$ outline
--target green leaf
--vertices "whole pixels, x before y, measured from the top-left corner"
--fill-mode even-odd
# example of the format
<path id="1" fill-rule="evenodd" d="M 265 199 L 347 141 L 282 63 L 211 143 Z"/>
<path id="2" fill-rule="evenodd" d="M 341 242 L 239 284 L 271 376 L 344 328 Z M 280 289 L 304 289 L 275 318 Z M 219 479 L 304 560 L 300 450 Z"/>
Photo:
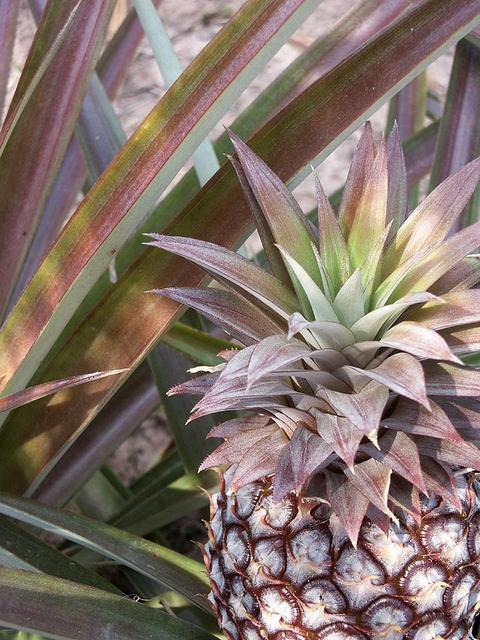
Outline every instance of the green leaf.
<path id="1" fill-rule="evenodd" d="M 165 526 L 178 519 L 189 515 L 209 505 L 209 499 L 207 493 L 201 488 L 200 479 L 195 475 L 187 475 L 176 480 L 170 485 L 148 495 L 144 495 L 143 500 L 136 494 L 111 521 L 112 525 L 128 531 L 137 535 L 146 535 L 158 528 Z M 209 488 L 216 486 L 217 479 L 214 473 Z"/>
<path id="2" fill-rule="evenodd" d="M 171 550 L 144 539 L 137 537 L 113 527 L 79 515 L 45 506 L 31 500 L 0 494 L 0 513 L 41 529 L 53 532 L 125 565 L 184 595 L 201 608 L 210 611 L 207 602 L 200 594 L 208 590 L 209 584 L 202 565 Z"/>
<path id="3" fill-rule="evenodd" d="M 220 351 L 232 348 L 232 343 L 220 339 L 180 322 L 172 326 L 170 330 L 163 336 L 162 341 L 168 346 L 178 351 L 191 359 L 201 365 L 213 366 L 218 364 L 222 361 L 217 355 Z"/>
<path id="4" fill-rule="evenodd" d="M 0 625 L 42 634 L 52 638 L 70 640 L 91 640 L 99 635 L 99 630 L 117 640 L 132 640 L 132 638 L 148 638 L 152 640 L 213 640 L 214 636 L 193 625 L 160 611 L 131 600 L 90 587 L 79 585 L 69 581 L 44 575 L 0 567 Z"/>
<path id="5" fill-rule="evenodd" d="M 3 517 L 0 520 L 0 564 L 14 568 L 40 572 L 74 581 L 83 584 L 96 587 L 108 592 L 119 593 L 118 589 L 106 579 L 64 555 L 59 551 L 36 537 L 23 528 Z"/>

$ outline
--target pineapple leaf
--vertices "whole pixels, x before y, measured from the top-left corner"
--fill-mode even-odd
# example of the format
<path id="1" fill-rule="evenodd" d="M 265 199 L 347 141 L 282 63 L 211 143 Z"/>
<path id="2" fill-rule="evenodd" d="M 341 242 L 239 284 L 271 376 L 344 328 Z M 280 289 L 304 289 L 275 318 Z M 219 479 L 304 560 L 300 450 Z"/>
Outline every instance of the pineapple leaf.
<path id="1" fill-rule="evenodd" d="M 312 239 L 308 225 L 301 209 L 291 193 L 277 175 L 234 133 L 230 131 L 230 137 L 244 171 L 246 177 L 266 220 L 276 244 L 283 248 L 303 268 L 314 282 L 320 282 L 320 274 L 314 251 L 312 247 Z"/>
<path id="2" fill-rule="evenodd" d="M 344 237 L 347 238 L 353 225 L 358 205 L 361 200 L 364 190 L 369 168 L 373 165 L 375 157 L 375 147 L 371 125 L 368 121 L 363 128 L 360 140 L 355 151 L 349 171 L 343 193 L 339 209 L 339 221 Z"/>
<path id="3" fill-rule="evenodd" d="M 163 296 L 192 308 L 199 312 L 206 318 L 216 323 L 222 329 L 244 344 L 249 345 L 271 335 L 282 331 L 282 327 L 264 313 L 257 307 L 234 292 L 220 289 L 200 288 L 183 288 L 168 288 L 152 291 L 158 295 Z"/>
<path id="4" fill-rule="evenodd" d="M 346 468 L 344 472 L 348 479 L 355 487 L 362 494 L 375 506 L 393 520 L 397 520 L 388 507 L 388 496 L 391 474 L 391 469 L 382 463 L 372 458 L 363 462 L 356 464 L 353 470 Z"/>
<path id="5" fill-rule="evenodd" d="M 288 319 L 289 314 L 293 313 L 297 307 L 295 295 L 272 275 L 266 272 L 249 260 L 223 247 L 207 242 L 188 238 L 164 236 L 157 234 L 150 234 L 152 241 L 146 244 L 165 250 L 187 259 L 201 267 L 222 283 L 260 302 L 270 308 L 283 319 Z"/>
<path id="6" fill-rule="evenodd" d="M 374 162 L 370 167 L 362 190 L 362 194 L 357 204 L 354 217 L 351 223 L 350 232 L 348 236 L 348 245 L 350 257 L 354 268 L 361 267 L 369 255 L 377 246 L 385 232 L 387 208 L 388 186 L 387 161 L 384 139 L 383 138 L 376 153 Z"/>
<path id="7" fill-rule="evenodd" d="M 330 203 L 326 196 L 319 179 L 315 175 L 315 183 L 317 196 L 318 208 L 319 250 L 321 259 L 326 271 L 329 275 L 332 282 L 333 289 L 336 293 L 348 279 L 351 271 L 349 253 L 337 219 Z"/>
<path id="8" fill-rule="evenodd" d="M 380 340 L 380 344 L 402 351 L 412 354 L 421 358 L 430 358 L 455 362 L 461 365 L 461 361 L 453 354 L 445 340 L 435 331 L 425 326 L 418 322 L 405 321 L 395 325 L 386 332 Z"/>
<path id="9" fill-rule="evenodd" d="M 326 480 L 327 496 L 334 512 L 339 519 L 342 526 L 347 533 L 354 547 L 356 548 L 360 529 L 368 508 L 370 501 L 365 495 L 356 488 L 354 484 L 345 477 L 339 474 L 326 471 Z"/>
<path id="10" fill-rule="evenodd" d="M 422 367 L 416 358 L 406 353 L 398 353 L 389 357 L 374 369 L 363 369 L 352 366 L 347 366 L 342 369 L 347 372 L 351 370 L 357 373 L 365 376 L 387 387 L 393 391 L 408 398 L 412 399 L 429 409 L 429 402 L 427 396 L 424 373 Z"/>
<path id="11" fill-rule="evenodd" d="M 405 164 L 405 160 L 399 134 L 397 123 L 395 122 L 386 144 L 388 176 L 388 186 L 387 209 L 386 219 L 388 223 L 392 223 L 390 231 L 393 235 L 403 223 L 407 214 L 407 170 Z"/>
<path id="12" fill-rule="evenodd" d="M 390 273 L 393 269 L 413 256 L 420 254 L 425 248 L 440 244 L 445 238 L 472 195 L 480 179 L 480 158 L 469 163 L 454 175 L 448 178 L 429 195 L 408 218 L 399 230 L 386 253 L 384 263 L 384 274 Z"/>

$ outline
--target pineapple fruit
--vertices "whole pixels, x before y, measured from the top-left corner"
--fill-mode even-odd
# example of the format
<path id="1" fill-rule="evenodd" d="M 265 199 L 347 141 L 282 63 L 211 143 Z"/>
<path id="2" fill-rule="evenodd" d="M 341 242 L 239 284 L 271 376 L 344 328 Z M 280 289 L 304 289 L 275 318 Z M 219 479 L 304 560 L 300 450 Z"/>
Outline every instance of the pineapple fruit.
<path id="1" fill-rule="evenodd" d="M 201 466 L 225 468 L 219 492 L 211 498 L 211 515 L 204 555 L 212 586 L 210 598 L 226 638 L 248 640 L 430 640 L 467 638 L 478 605 L 480 573 L 480 501 L 476 473 L 480 468 L 480 400 L 480 374 L 473 365 L 480 346 L 480 273 L 478 260 L 470 254 L 480 246 L 480 222 L 452 232 L 480 178 L 480 160 L 473 161 L 438 187 L 407 217 L 406 170 L 396 127 L 387 140 L 376 143 L 367 122 L 353 159 L 337 217 L 317 180 L 318 228 L 311 224 L 281 180 L 236 135 L 231 135 L 237 156 L 231 159 L 256 223 L 268 263 L 267 270 L 225 248 L 194 239 L 153 235 L 150 244 L 193 261 L 217 281 L 217 287 L 164 289 L 158 293 L 196 309 L 233 337 L 232 348 L 219 354 L 223 362 L 171 390 L 202 395 L 190 418 L 233 410 L 237 417 L 217 425 L 209 435 L 225 439 Z"/>

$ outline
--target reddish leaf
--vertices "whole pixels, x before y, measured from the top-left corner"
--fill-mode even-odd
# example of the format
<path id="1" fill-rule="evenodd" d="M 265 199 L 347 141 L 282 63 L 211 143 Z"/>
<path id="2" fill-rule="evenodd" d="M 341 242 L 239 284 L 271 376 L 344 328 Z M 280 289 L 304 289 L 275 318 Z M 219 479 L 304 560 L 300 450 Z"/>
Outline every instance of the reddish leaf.
<path id="1" fill-rule="evenodd" d="M 156 234 L 151 234 L 153 240 L 147 244 L 170 252 L 188 259 L 204 269 L 222 283 L 233 288 L 271 308 L 278 314 L 285 319 L 292 313 L 297 310 L 298 305 L 292 292 L 273 276 L 259 267 L 253 262 L 229 250 L 217 245 L 189 238 L 163 236 Z"/>
<path id="2" fill-rule="evenodd" d="M 355 465 L 354 470 L 345 469 L 346 476 L 359 492 L 363 494 L 369 501 L 384 513 L 390 516 L 393 516 L 387 505 L 388 495 L 391 473 L 391 469 L 384 464 L 373 459 L 370 459 Z"/>
<path id="3" fill-rule="evenodd" d="M 419 455 L 415 440 L 400 431 L 387 433 L 379 439 L 379 449 L 370 444 L 366 444 L 362 445 L 361 449 L 375 459 L 386 464 L 401 477 L 407 479 L 421 491 L 426 493 L 422 472 Z"/>
<path id="4" fill-rule="evenodd" d="M 382 426 L 409 433 L 416 435 L 422 435 L 460 442 L 462 441 L 462 437 L 456 430 L 452 423 L 439 404 L 430 399 L 430 411 L 414 402 L 400 397 L 393 412 L 386 420 L 382 422 Z"/>
<path id="5" fill-rule="evenodd" d="M 436 186 L 451 174 L 455 172 L 478 156 L 479 152 L 478 141 L 480 134 L 480 124 L 477 117 L 480 107 L 480 52 L 479 48 L 464 38 L 457 45 L 443 114 L 441 118 L 437 150 L 431 173 L 430 189 Z M 479 215 L 478 207 L 473 205 L 467 209 L 468 216 L 457 219 L 455 230 L 477 220 Z"/>
<path id="6" fill-rule="evenodd" d="M 0 300 L 6 305 L 36 227 L 52 181 L 72 133 L 87 87 L 87 83 L 97 59 L 113 6 L 113 0 L 92 0 L 92 2 L 81 2 L 65 37 L 48 68 L 40 80 L 11 135 L 0 161 L 0 190 L 3 194 L 0 222 L 3 228 L 10 230 L 0 238 Z M 44 13 L 3 129 L 3 134 L 11 128 L 10 115 L 14 113 L 32 77 L 78 3 L 78 0 L 66 0 L 61 3 L 50 0 Z"/>
<path id="7" fill-rule="evenodd" d="M 432 329 L 439 330 L 480 321 L 480 289 L 471 289 L 473 290 L 457 291 L 449 293 L 444 293 L 439 301 L 433 301 L 409 311 L 407 317 Z"/>
<path id="8" fill-rule="evenodd" d="M 271 437 L 275 438 L 277 434 L 281 437 L 281 432 L 275 424 L 258 429 L 250 429 L 230 438 L 218 447 L 202 462 L 199 471 L 202 471 L 212 467 L 226 464 L 231 465 L 237 463 L 250 448 L 266 437 Z"/>
<path id="9" fill-rule="evenodd" d="M 321 437 L 349 467 L 353 467 L 356 454 L 360 442 L 364 436 L 364 432 L 358 428 L 348 419 L 318 411 L 316 411 L 317 431 Z"/>
<path id="10" fill-rule="evenodd" d="M 429 358 L 439 360 L 443 360 L 461 363 L 458 359 L 451 351 L 446 341 L 435 331 L 425 326 L 418 322 L 411 322 L 405 321 L 393 326 L 383 335 L 380 341 L 381 344 L 412 354 L 421 358 Z"/>
<path id="11" fill-rule="evenodd" d="M 60 391 L 108 377 L 114 375 L 125 373 L 124 368 L 107 372 L 98 372 L 74 376 L 63 380 L 59 380 L 36 385 L 4 397 L 0 399 L 0 412 L 11 411 L 14 409 L 44 397 L 49 396 Z"/>
<path id="12" fill-rule="evenodd" d="M 260 309 L 231 291 L 209 288 L 184 288 L 167 288 L 159 290 L 154 290 L 154 293 L 195 309 L 205 317 L 213 322 L 219 327 L 247 346 L 273 334 L 281 332 L 281 327 L 265 314 Z"/>
<path id="13" fill-rule="evenodd" d="M 457 366 L 445 363 L 437 363 L 427 362 L 424 367 L 426 387 L 428 395 L 439 396 L 476 396 L 480 395 L 480 371 L 470 368 Z"/>
<path id="14" fill-rule="evenodd" d="M 360 369 L 356 367 L 345 367 L 345 369 L 350 369 L 384 385 L 399 394 L 412 399 L 429 409 L 429 404 L 426 392 L 424 375 L 422 367 L 416 358 L 405 353 L 398 353 L 389 357 L 374 369 Z"/>
<path id="15" fill-rule="evenodd" d="M 13 47 L 15 39 L 17 19 L 20 4 L 20 0 L 3 0 L 0 6 L 0 123 L 1 123 L 7 88 L 12 57 Z"/>
<path id="16" fill-rule="evenodd" d="M 260 432 L 264 437 L 256 441 L 242 456 L 235 471 L 232 481 L 232 487 L 236 489 L 250 482 L 271 474 L 275 470 L 276 462 L 281 451 L 285 447 L 288 442 L 287 438 L 281 430 L 276 427 L 271 434 L 265 435 L 266 428 Z M 235 460 L 239 459 L 238 453 Z"/>
<path id="17" fill-rule="evenodd" d="M 369 499 L 362 494 L 349 480 L 340 474 L 328 471 L 325 473 L 327 492 L 327 496 L 333 510 L 339 519 L 341 524 L 346 531 L 354 547 L 356 547 L 360 529 L 369 505 Z"/>
<path id="18" fill-rule="evenodd" d="M 292 258 L 302 266 L 314 281 L 320 282 L 320 274 L 316 257 L 311 245 L 312 239 L 304 214 L 292 194 L 276 174 L 235 134 L 230 133 L 230 137 L 243 168 L 246 177 L 266 220 L 276 244 L 280 245 Z"/>
<path id="19" fill-rule="evenodd" d="M 375 148 L 371 124 L 368 121 L 364 126 L 360 140 L 354 154 L 343 193 L 338 215 L 340 223 L 344 236 L 347 237 L 352 227 L 358 204 L 360 202 L 364 189 L 368 168 L 372 166 L 375 158 Z"/>
<path id="20" fill-rule="evenodd" d="M 397 124 L 395 123 L 388 139 L 386 149 L 387 153 L 388 185 L 387 214 L 386 217 L 387 222 L 392 222 L 391 233 L 395 233 L 404 221 L 407 213 L 407 173 L 404 156 Z M 412 82 L 404 88 L 404 90 L 411 86 Z M 411 136 L 402 136 L 403 140 Z"/>
<path id="21" fill-rule="evenodd" d="M 456 487 L 453 475 L 445 469 L 445 467 L 431 458 L 422 458 L 422 465 L 425 483 L 428 489 L 435 494 L 440 496 L 448 501 L 460 511 L 462 507 L 461 501 Z"/>

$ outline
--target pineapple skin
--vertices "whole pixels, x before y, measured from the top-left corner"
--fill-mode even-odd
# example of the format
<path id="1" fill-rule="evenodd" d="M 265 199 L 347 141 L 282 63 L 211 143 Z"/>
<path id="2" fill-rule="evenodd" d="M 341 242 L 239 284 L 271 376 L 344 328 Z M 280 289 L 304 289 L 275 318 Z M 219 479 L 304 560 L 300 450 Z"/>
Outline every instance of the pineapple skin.
<path id="1" fill-rule="evenodd" d="M 386 520 L 384 530 L 366 518 L 362 526 L 356 550 L 330 517 L 328 504 L 320 499 L 291 495 L 281 503 L 275 503 L 271 496 L 271 480 L 267 478 L 244 486 L 235 493 L 229 487 L 232 469 L 223 477 L 219 493 L 211 496 L 211 519 L 208 528 L 209 540 L 204 549 L 204 557 L 212 588 L 209 599 L 228 640 L 402 640 L 460 640 L 467 638 L 478 606 L 480 574 L 480 506 L 478 482 L 461 475 L 456 481 L 462 512 L 435 495 L 422 501 L 420 523 L 408 518 L 403 525 Z"/>

